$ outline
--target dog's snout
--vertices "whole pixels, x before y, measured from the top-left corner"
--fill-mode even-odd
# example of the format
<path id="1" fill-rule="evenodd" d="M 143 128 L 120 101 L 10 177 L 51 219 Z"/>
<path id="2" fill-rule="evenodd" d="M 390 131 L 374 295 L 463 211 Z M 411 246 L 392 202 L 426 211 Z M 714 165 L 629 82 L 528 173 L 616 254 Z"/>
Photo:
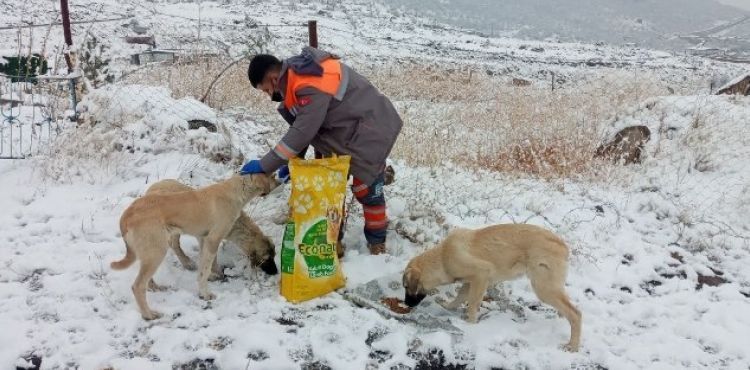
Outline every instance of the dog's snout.
<path id="1" fill-rule="evenodd" d="M 278 272 L 278 270 L 273 258 L 268 258 L 267 260 L 263 262 L 260 266 L 261 270 L 268 274 L 269 275 L 276 275 Z"/>
<path id="2" fill-rule="evenodd" d="M 414 307 L 418 305 L 426 296 L 426 294 L 410 294 L 406 293 L 405 296 L 404 302 L 406 305 L 410 307 Z"/>

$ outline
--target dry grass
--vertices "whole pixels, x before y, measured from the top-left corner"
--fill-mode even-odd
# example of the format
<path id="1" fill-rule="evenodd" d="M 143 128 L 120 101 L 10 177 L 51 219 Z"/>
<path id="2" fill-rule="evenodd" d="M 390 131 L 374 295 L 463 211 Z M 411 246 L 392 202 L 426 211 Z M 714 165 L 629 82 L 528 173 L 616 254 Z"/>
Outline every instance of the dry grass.
<path id="1" fill-rule="evenodd" d="M 652 96 L 663 95 L 667 90 L 650 75 L 634 79 L 632 74 L 608 75 L 582 84 L 552 91 L 546 86 L 517 87 L 512 85 L 510 77 L 492 77 L 476 73 L 470 79 L 466 72 L 449 72 L 417 69 L 403 71 L 397 74 L 375 74 L 371 79 L 387 95 L 396 100 L 405 122 L 403 133 L 392 156 L 417 165 L 433 166 L 448 161 L 466 166 L 515 174 L 547 178 L 557 178 L 593 174 L 602 163 L 593 159 L 593 153 L 600 142 L 600 125 L 628 107 Z"/>
<path id="2" fill-rule="evenodd" d="M 131 168 L 127 164 L 129 160 L 122 152 L 115 149 L 114 144 L 117 133 L 113 131 L 102 133 L 96 131 L 87 125 L 82 125 L 73 130 L 66 130 L 49 146 L 50 154 L 34 162 L 34 170 L 44 182 L 71 184 L 78 180 L 90 184 L 95 184 L 122 178 Z"/>
<path id="3" fill-rule="evenodd" d="M 125 79 L 124 83 L 142 84 L 152 86 L 165 86 L 171 89 L 174 98 L 191 97 L 200 100 L 206 92 L 210 85 L 223 69 L 234 61 L 227 58 L 215 56 L 217 57 L 186 57 L 174 64 L 169 65 L 163 64 L 145 67 L 131 74 Z M 247 65 L 250 60 L 243 60 L 227 70 L 216 82 L 206 100 L 206 104 L 217 109 L 223 109 L 232 107 L 245 106 L 267 112 L 272 112 L 274 107 L 268 103 L 268 98 L 253 90 L 247 79 Z"/>
<path id="4" fill-rule="evenodd" d="M 512 76 L 492 77 L 482 73 L 423 67 L 381 67 L 361 70 L 383 93 L 394 101 L 405 123 L 401 136 L 391 156 L 413 165 L 434 166 L 449 162 L 469 167 L 546 178 L 559 178 L 592 174 L 602 163 L 593 159 L 593 152 L 600 142 L 600 124 L 614 118 L 617 113 L 650 97 L 666 94 L 667 88 L 655 76 L 625 72 L 612 73 L 552 91 L 546 86 L 536 85 L 519 87 L 511 85 Z M 217 58 L 195 58 L 172 65 L 146 68 L 128 77 L 127 82 L 170 87 L 175 98 L 191 96 L 199 99 L 217 74 L 231 61 Z M 264 95 L 252 90 L 246 78 L 247 63 L 243 61 L 228 70 L 214 87 L 206 103 L 217 109 L 241 106 L 247 107 L 257 114 L 274 117 L 275 107 Z"/>

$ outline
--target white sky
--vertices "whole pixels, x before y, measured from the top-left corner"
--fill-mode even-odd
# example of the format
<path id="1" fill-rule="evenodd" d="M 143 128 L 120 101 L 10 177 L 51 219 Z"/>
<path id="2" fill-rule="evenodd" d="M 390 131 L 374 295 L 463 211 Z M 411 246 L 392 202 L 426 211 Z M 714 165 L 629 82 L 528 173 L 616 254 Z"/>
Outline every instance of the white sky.
<path id="1" fill-rule="evenodd" d="M 723 4 L 735 6 L 746 10 L 750 11 L 750 0 L 715 0 Z"/>

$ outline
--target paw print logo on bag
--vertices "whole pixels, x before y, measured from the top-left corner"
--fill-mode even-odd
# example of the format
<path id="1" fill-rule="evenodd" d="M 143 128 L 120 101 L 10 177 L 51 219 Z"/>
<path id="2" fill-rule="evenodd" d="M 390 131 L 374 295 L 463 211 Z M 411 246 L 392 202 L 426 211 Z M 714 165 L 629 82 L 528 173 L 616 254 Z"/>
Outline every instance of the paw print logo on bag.
<path id="1" fill-rule="evenodd" d="M 298 197 L 292 201 L 292 206 L 294 213 L 303 214 L 307 214 L 308 210 L 312 209 L 312 197 L 308 194 L 303 194 L 302 196 Z"/>
<path id="2" fill-rule="evenodd" d="M 324 188 L 325 184 L 325 183 L 322 176 L 315 176 L 312 181 L 312 186 L 316 192 L 322 192 Z"/>
<path id="3" fill-rule="evenodd" d="M 293 182 L 293 188 L 298 191 L 302 192 L 309 188 L 310 186 L 310 181 L 308 177 L 306 176 L 300 176 L 299 178 L 294 181 Z"/>
<path id="4" fill-rule="evenodd" d="M 333 187 L 339 184 L 343 181 L 346 181 L 345 176 L 344 174 L 337 172 L 330 172 L 327 176 L 326 180 L 327 184 L 329 187 Z"/>

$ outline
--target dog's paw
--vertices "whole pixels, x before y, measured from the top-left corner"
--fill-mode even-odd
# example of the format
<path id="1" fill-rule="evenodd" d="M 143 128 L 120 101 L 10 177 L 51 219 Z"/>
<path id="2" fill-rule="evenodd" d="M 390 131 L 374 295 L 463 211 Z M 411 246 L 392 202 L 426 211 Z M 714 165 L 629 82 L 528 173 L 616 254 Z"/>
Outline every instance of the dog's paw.
<path id="1" fill-rule="evenodd" d="M 148 314 L 142 315 L 143 319 L 148 321 L 153 320 L 155 320 L 160 318 L 163 316 L 161 313 L 152 310 L 147 313 Z"/>
<path id="2" fill-rule="evenodd" d="M 468 314 L 466 320 L 468 323 L 475 324 L 478 322 L 478 318 L 476 314 Z"/>
<path id="3" fill-rule="evenodd" d="M 212 293 L 208 292 L 204 292 L 206 293 L 199 293 L 199 297 L 204 300 L 208 301 L 212 300 L 216 298 L 216 295 Z"/>
<path id="4" fill-rule="evenodd" d="M 578 352 L 580 346 L 569 343 L 568 343 L 566 344 L 565 344 L 560 347 L 563 351 L 570 352 Z"/>

